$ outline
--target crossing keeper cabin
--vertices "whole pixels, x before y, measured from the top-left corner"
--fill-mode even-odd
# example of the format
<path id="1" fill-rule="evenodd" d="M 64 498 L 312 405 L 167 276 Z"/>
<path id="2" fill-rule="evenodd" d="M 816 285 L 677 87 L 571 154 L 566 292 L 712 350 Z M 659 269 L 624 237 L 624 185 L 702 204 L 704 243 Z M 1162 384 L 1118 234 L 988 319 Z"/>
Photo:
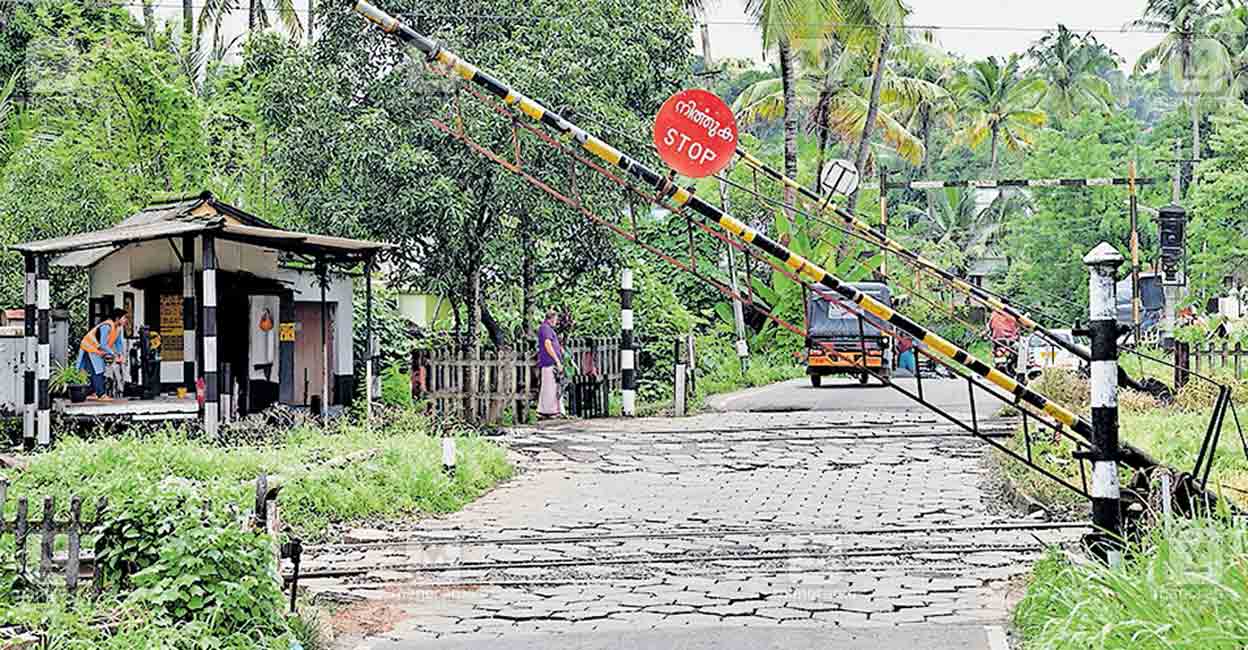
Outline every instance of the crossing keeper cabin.
<path id="1" fill-rule="evenodd" d="M 354 278 L 364 271 L 367 340 L 373 341 L 371 270 L 383 243 L 286 231 L 204 193 L 152 205 L 105 230 L 14 245 L 24 255 L 26 272 L 25 434 L 28 442 L 50 443 L 50 412 L 54 407 L 68 417 L 118 416 L 139 419 L 201 419 L 208 434 L 215 434 L 220 421 L 262 410 L 276 403 L 330 412 L 353 402 L 353 316 Z M 49 396 L 49 267 L 84 269 L 89 279 L 89 327 L 100 322 L 116 307 L 128 310 L 126 366 L 127 400 L 72 404 Z M 376 369 L 366 363 L 365 391 L 371 393 Z M 69 358 L 72 364 L 81 333 L 74 335 Z"/>

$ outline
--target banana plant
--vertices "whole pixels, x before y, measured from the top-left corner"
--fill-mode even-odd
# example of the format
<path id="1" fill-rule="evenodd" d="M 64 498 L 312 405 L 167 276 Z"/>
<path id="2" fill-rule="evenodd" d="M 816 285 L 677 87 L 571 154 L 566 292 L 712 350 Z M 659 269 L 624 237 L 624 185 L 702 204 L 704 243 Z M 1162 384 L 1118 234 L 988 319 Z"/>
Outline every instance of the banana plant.
<path id="1" fill-rule="evenodd" d="M 781 210 L 776 213 L 774 227 L 776 238 L 794 252 L 830 271 L 835 276 L 845 281 L 854 282 L 869 280 L 881 264 L 882 256 L 877 253 L 868 254 L 865 245 L 855 239 L 845 247 L 849 254 L 838 260 L 837 253 L 846 235 L 840 231 L 815 221 L 800 213 L 795 213 L 791 218 Z M 773 315 L 797 326 L 802 323 L 808 293 L 804 286 L 774 268 L 770 273 L 748 278 L 754 299 Z M 801 341 L 769 319 L 757 335 L 769 344 L 783 350 L 797 345 Z M 734 323 L 730 303 L 720 302 L 715 305 L 716 313 L 728 324 Z"/>

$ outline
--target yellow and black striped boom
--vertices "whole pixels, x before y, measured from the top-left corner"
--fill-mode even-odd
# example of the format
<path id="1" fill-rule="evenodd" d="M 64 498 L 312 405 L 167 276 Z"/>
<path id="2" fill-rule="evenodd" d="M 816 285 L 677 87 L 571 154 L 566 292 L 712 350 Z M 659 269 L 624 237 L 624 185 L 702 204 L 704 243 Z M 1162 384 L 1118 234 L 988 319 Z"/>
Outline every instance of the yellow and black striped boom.
<path id="1" fill-rule="evenodd" d="M 1090 361 L 1090 351 L 1086 348 L 1062 338 L 1005 300 L 949 272 L 938 265 L 893 239 L 880 230 L 859 218 L 848 210 L 834 205 L 820 206 L 823 199 L 804 185 L 778 171 L 743 148 L 738 146 L 735 154 L 749 167 L 762 173 L 797 192 L 809 202 L 816 213 L 830 212 L 845 225 L 851 228 L 876 246 L 893 253 L 906 262 L 940 278 L 956 290 L 990 309 L 1004 313 L 1018 320 L 1026 329 L 1038 332 L 1049 341 L 1086 361 Z M 1129 377 L 1123 369 L 1119 367 L 1119 382 L 1138 390 L 1145 390 L 1137 382 Z"/>
<path id="2" fill-rule="evenodd" d="M 465 80 L 478 86 L 533 119 L 572 139 L 591 154 L 639 180 L 675 205 L 698 215 L 786 265 L 796 274 L 837 294 L 944 356 L 966 367 L 972 372 L 1033 407 L 1047 414 L 1063 427 L 1087 440 L 1092 434 L 1091 424 L 1065 407 L 1047 398 L 987 364 L 935 333 L 837 278 L 818 265 L 793 252 L 729 214 L 708 203 L 605 142 L 441 46 L 438 42 L 419 33 L 365 0 L 351 0 L 354 9 L 387 32 L 419 50 L 428 60 L 440 63 Z M 1145 467 L 1157 464 L 1143 453 L 1123 445 L 1122 460 L 1133 467 Z"/>

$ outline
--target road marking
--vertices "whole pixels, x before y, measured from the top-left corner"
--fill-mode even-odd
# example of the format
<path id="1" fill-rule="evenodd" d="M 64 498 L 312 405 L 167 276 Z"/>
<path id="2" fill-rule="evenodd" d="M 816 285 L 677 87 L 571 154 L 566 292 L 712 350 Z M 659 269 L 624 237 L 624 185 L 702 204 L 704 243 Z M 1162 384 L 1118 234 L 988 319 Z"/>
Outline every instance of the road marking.
<path id="1" fill-rule="evenodd" d="M 989 650 L 1009 650 L 1008 638 L 1004 629 L 1000 626 L 985 626 L 985 630 L 987 634 Z"/>

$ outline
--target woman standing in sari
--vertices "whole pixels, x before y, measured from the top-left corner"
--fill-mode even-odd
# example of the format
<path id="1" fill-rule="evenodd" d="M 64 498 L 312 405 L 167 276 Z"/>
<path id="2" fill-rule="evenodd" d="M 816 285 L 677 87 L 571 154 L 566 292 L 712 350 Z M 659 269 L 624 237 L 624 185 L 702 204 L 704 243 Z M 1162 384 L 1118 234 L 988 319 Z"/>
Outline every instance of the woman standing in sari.
<path id="1" fill-rule="evenodd" d="M 558 378 L 562 371 L 562 349 L 554 325 L 557 321 L 557 314 L 553 308 L 547 310 L 546 315 L 538 331 L 538 365 L 541 376 L 538 409 L 538 416 L 543 419 L 558 417 L 562 414 L 558 385 Z"/>

